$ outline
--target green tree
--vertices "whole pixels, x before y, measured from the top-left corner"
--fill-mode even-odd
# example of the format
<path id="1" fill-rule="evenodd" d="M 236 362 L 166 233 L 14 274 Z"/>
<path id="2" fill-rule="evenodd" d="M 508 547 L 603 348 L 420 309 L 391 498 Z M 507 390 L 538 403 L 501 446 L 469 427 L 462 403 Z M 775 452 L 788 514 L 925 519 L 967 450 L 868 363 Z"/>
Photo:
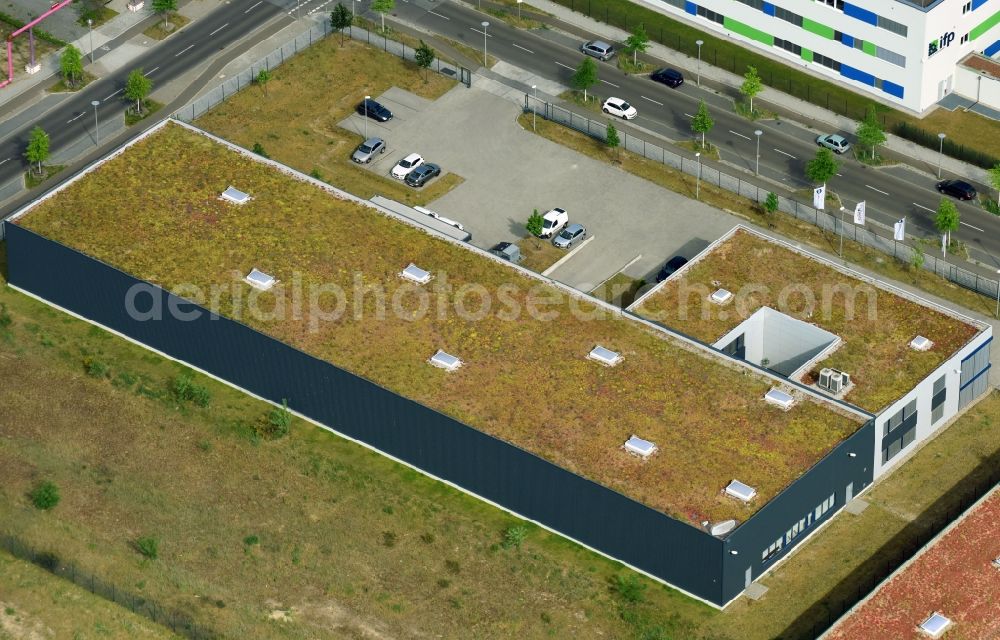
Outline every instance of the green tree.
<path id="1" fill-rule="evenodd" d="M 385 26 L 384 19 L 385 15 L 393 10 L 395 6 L 395 0 L 371 0 L 370 9 L 380 14 L 381 22 L 381 31 L 385 34 Z"/>
<path id="2" fill-rule="evenodd" d="M 60 496 L 58 488 L 53 482 L 47 480 L 38 484 L 31 492 L 29 496 L 34 506 L 40 510 L 49 510 L 55 507 L 60 500 Z"/>
<path id="3" fill-rule="evenodd" d="M 331 23 L 331 27 L 336 30 L 340 31 L 341 39 L 341 47 L 344 43 L 344 30 L 353 25 L 353 16 L 350 10 L 342 3 L 338 3 L 332 11 L 330 17 Z M 353 2 L 356 0 L 349 0 Z"/>
<path id="4" fill-rule="evenodd" d="M 136 111 L 139 116 L 142 112 L 142 104 L 152 89 L 152 81 L 144 75 L 142 68 L 131 70 L 127 78 L 124 91 L 124 95 L 127 99 L 136 101 Z"/>
<path id="5" fill-rule="evenodd" d="M 1000 208 L 1000 163 L 995 165 L 995 166 L 988 170 L 988 173 L 991 184 L 994 188 L 998 190 L 998 208 Z"/>
<path id="6" fill-rule="evenodd" d="M 951 232 L 957 230 L 960 218 L 958 210 L 955 204 L 949 198 L 942 198 L 936 213 L 935 222 L 935 226 L 940 233 L 947 235 L 945 242 L 946 246 L 951 244 Z"/>
<path id="7" fill-rule="evenodd" d="M 264 68 L 265 69 L 260 69 L 257 75 L 254 80 L 262 89 L 265 96 L 267 95 L 267 91 L 266 87 L 268 83 L 272 78 L 272 73 L 268 69 Z"/>
<path id="8" fill-rule="evenodd" d="M 584 100 L 587 101 L 587 90 L 598 82 L 598 68 L 592 57 L 586 56 L 582 61 L 570 80 L 575 88 L 584 92 Z"/>
<path id="9" fill-rule="evenodd" d="M 778 210 L 779 204 L 778 196 L 774 192 L 769 192 L 763 204 L 763 209 L 768 215 L 772 215 Z"/>
<path id="10" fill-rule="evenodd" d="M 763 90 L 763 84 L 755 66 L 748 66 L 744 77 L 744 81 L 740 88 L 740 93 L 749 99 L 749 104 L 751 115 L 753 112 L 753 99 Z"/>
<path id="11" fill-rule="evenodd" d="M 824 147 L 818 150 L 815 157 L 806 164 L 805 171 L 805 176 L 815 184 L 826 184 L 829 179 L 836 175 L 839 169 L 839 163 L 834 156 L 831 150 Z"/>
<path id="12" fill-rule="evenodd" d="M 701 101 L 697 112 L 692 120 L 691 125 L 693 132 L 701 134 L 701 147 L 705 148 L 705 136 L 714 127 L 714 121 L 710 115 L 705 102 Z"/>
<path id="13" fill-rule="evenodd" d="M 539 212 L 538 209 L 534 209 L 526 224 L 526 229 L 528 233 L 535 236 L 539 236 L 542 232 L 544 222 L 543 217 Z"/>
<path id="14" fill-rule="evenodd" d="M 866 147 L 870 147 L 873 161 L 875 160 L 877 147 L 885 143 L 886 137 L 884 130 L 879 120 L 876 108 L 874 104 L 870 104 L 867 108 L 865 118 L 858 123 L 856 133 L 859 143 Z"/>
<path id="15" fill-rule="evenodd" d="M 646 51 L 650 45 L 650 39 L 642 24 L 639 24 L 632 33 L 625 40 L 623 49 L 626 55 L 631 54 L 633 57 L 633 65 L 637 65 L 637 53 Z"/>
<path id="16" fill-rule="evenodd" d="M 71 44 L 65 47 L 60 57 L 60 70 L 66 84 L 71 87 L 75 88 L 78 80 L 82 78 L 83 74 L 83 59 L 81 51 Z"/>
<path id="17" fill-rule="evenodd" d="M 154 12 L 158 14 L 162 14 L 164 18 L 164 28 L 166 28 L 168 23 L 167 21 L 170 13 L 177 10 L 177 0 L 152 0 L 151 6 Z"/>
<path id="18" fill-rule="evenodd" d="M 420 40 L 420 46 L 415 49 L 415 61 L 418 66 L 424 70 L 424 81 L 427 82 L 427 77 L 428 71 L 436 56 L 434 49 L 428 45 L 422 40 Z"/>
<path id="19" fill-rule="evenodd" d="M 29 136 L 29 141 L 25 152 L 25 156 L 29 163 L 36 165 L 38 174 L 42 174 L 42 164 L 48 159 L 50 152 L 50 142 L 48 134 L 39 126 L 35 126 L 32 130 Z"/>
<path id="20" fill-rule="evenodd" d="M 619 151 L 621 142 L 617 130 L 613 124 L 610 121 L 607 126 L 606 135 L 606 144 L 615 154 L 617 159 L 619 157 L 620 151 Z"/>

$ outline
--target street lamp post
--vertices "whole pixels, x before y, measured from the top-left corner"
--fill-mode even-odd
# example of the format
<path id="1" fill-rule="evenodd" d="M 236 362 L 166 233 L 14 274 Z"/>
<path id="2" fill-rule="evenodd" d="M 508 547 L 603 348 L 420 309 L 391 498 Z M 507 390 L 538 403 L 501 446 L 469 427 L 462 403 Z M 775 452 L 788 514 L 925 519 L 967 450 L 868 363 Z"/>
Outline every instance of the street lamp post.
<path id="1" fill-rule="evenodd" d="M 841 215 L 840 220 L 840 245 L 839 254 L 842 259 L 843 257 L 844 228 L 844 215 L 846 210 L 844 206 L 840 206 L 840 211 Z"/>
<path id="2" fill-rule="evenodd" d="M 93 100 L 91 103 L 94 108 L 95 120 L 95 144 L 99 145 L 99 129 L 98 116 L 97 109 L 100 104 L 99 100 Z"/>
<path id="3" fill-rule="evenodd" d="M 702 167 L 700 158 L 701 154 L 699 151 L 695 153 L 698 164 L 698 170 L 696 178 L 696 199 L 700 199 L 700 182 Z"/>
<path id="4" fill-rule="evenodd" d="M 481 24 L 483 28 L 484 42 L 484 67 L 488 68 L 487 45 L 487 29 L 490 23 L 487 21 L 483 21 Z"/>
<path id="5" fill-rule="evenodd" d="M 521 5 L 523 1 L 524 0 L 517 0 L 517 8 L 518 12 L 517 16 L 519 21 L 521 18 Z"/>
<path id="6" fill-rule="evenodd" d="M 705 41 L 698 39 L 696 43 L 698 50 L 697 78 L 697 85 L 700 89 L 700 78 L 701 56 L 701 48 Z"/>
<path id="7" fill-rule="evenodd" d="M 533 132 L 536 131 L 536 123 L 537 101 L 537 85 L 532 85 L 533 96 L 532 111 L 533 117 L 532 121 L 533 125 Z"/>
<path id="8" fill-rule="evenodd" d="M 759 162 L 760 154 L 759 152 L 760 138 L 764 131 L 758 129 L 754 131 L 756 139 L 756 146 L 755 169 L 755 175 L 759 175 Z"/>
<path id="9" fill-rule="evenodd" d="M 364 97 L 364 112 L 363 116 L 364 122 L 365 140 L 369 139 L 368 138 L 367 132 L 368 110 L 367 103 L 371 98 L 370 94 Z"/>
<path id="10" fill-rule="evenodd" d="M 998 277 L 998 285 L 997 298 L 996 317 L 1000 319 L 1000 270 L 997 271 Z"/>
<path id="11" fill-rule="evenodd" d="M 91 63 L 94 64 L 94 58 L 93 35 L 93 20 L 88 17 L 87 23 L 90 30 L 90 53 Z"/>
<path id="12" fill-rule="evenodd" d="M 943 132 L 938 134 L 939 142 L 939 152 L 938 175 L 938 179 L 941 179 L 942 170 L 943 148 L 943 142 L 947 135 Z"/>

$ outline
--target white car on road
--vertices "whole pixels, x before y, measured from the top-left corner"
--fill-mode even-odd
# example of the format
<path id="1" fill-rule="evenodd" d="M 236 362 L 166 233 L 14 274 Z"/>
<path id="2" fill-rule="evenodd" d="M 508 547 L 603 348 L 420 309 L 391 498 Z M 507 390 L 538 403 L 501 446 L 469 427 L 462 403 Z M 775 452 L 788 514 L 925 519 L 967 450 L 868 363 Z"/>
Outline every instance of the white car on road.
<path id="1" fill-rule="evenodd" d="M 411 153 L 397 163 L 391 171 L 392 177 L 402 180 L 410 173 L 424 162 L 422 156 L 416 153 Z"/>
<path id="2" fill-rule="evenodd" d="M 637 115 L 637 109 L 624 100 L 610 96 L 603 104 L 602 108 L 603 112 L 608 114 L 628 120 L 634 119 Z"/>

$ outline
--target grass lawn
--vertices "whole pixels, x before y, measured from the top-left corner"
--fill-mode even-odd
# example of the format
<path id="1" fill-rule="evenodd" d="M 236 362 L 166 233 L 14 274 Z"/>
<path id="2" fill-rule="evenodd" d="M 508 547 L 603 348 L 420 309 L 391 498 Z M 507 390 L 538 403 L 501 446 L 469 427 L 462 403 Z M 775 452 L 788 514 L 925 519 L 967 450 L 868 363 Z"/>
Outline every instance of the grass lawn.
<path id="1" fill-rule="evenodd" d="M 638 292 L 648 283 L 643 279 L 635 279 L 623 273 L 619 272 L 593 290 L 590 294 L 614 305 L 624 308 L 630 306 L 637 296 Z"/>
<path id="2" fill-rule="evenodd" d="M 76 22 L 81 26 L 88 27 L 87 18 L 93 20 L 92 27 L 96 28 L 102 25 L 118 15 L 118 12 L 106 6 L 102 6 L 94 10 L 83 12 Z"/>
<path id="3" fill-rule="evenodd" d="M 442 196 L 462 181 L 460 177 L 448 172 L 424 189 L 414 190 L 397 181 L 362 168 L 350 160 L 350 155 L 364 137 L 336 126 L 351 113 L 363 95 L 377 96 L 394 85 L 429 99 L 438 98 L 456 83 L 436 73 L 429 73 L 426 83 L 421 69 L 394 56 L 348 39 L 341 48 L 339 37 L 334 35 L 318 42 L 274 70 L 265 92 L 258 86 L 247 87 L 198 119 L 198 126 L 249 149 L 257 142 L 276 160 L 308 174 L 317 171 L 326 182 L 366 199 L 378 194 L 411 205 L 424 205 Z"/>
<path id="4" fill-rule="evenodd" d="M 53 93 L 70 92 L 75 92 L 80 90 L 88 85 L 98 78 L 85 70 L 81 79 L 77 81 L 75 85 L 71 86 L 67 84 L 65 80 L 61 78 L 54 84 L 48 88 L 48 91 Z"/>
<path id="5" fill-rule="evenodd" d="M 745 519 L 857 427 L 857 420 L 808 399 L 787 413 L 761 401 L 772 383 L 694 351 L 617 314 L 602 314 L 587 301 L 576 302 L 509 268 L 287 176 L 178 125 L 169 124 L 19 219 L 23 225 L 166 288 L 189 282 L 207 291 L 222 284 L 217 311 L 229 316 L 249 287 L 240 279 L 255 266 L 289 284 L 297 277 L 305 287 L 336 285 L 343 293 L 345 309 L 357 310 L 323 322 L 312 314 L 236 314 L 245 323 L 558 464 L 686 521 Z M 397 275 L 411 261 L 437 275 L 429 294 L 446 303 L 444 313 L 421 313 L 417 293 Z M 634 433 L 658 443 L 661 453 L 644 462 L 626 455 L 619 448 Z M 761 498 L 747 507 L 719 493 L 736 476 L 756 487 Z M 453 376 L 425 363 L 439 347 L 462 358 L 467 364 Z M 598 344 L 624 354 L 625 362 L 611 370 L 586 359 L 587 353 Z M 481 287 L 515 303 L 513 314 L 499 301 L 482 313 L 479 300 L 463 294 L 468 287 Z M 221 203 L 217 195 L 231 183 L 255 198 L 240 208 Z M 264 295 L 261 303 L 292 309 L 294 290 L 283 285 Z M 382 288 L 386 300 L 399 300 L 399 312 L 378 313 L 378 297 L 363 292 L 357 282 Z M 538 312 L 538 300 L 552 295 L 551 316 Z M 744 435 L 738 448 L 732 445 L 734 431 Z"/>
<path id="6" fill-rule="evenodd" d="M 926 130 L 934 133 L 943 132 L 953 142 L 971 149 L 975 149 L 996 157 L 1000 156 L 1000 122 L 974 113 L 957 109 L 953 111 L 939 108 L 915 124 Z"/>
<path id="7" fill-rule="evenodd" d="M 131 126 L 145 119 L 156 112 L 164 106 L 163 104 L 150 99 L 143 100 L 143 110 L 140 115 L 135 112 L 134 105 L 131 104 L 126 107 L 124 115 L 126 126 Z"/>
<path id="8" fill-rule="evenodd" d="M 37 173 L 34 168 L 27 170 L 24 175 L 24 179 L 25 187 L 29 189 L 33 188 L 43 183 L 49 178 L 55 175 L 64 169 L 66 165 L 47 165 L 43 163 L 41 173 Z"/>
<path id="9" fill-rule="evenodd" d="M 848 262 L 868 269 L 884 278 L 908 284 L 972 310 L 988 315 L 995 313 L 995 301 L 959 286 L 935 274 L 891 258 L 882 253 L 847 239 L 844 243 L 844 257 Z M 826 232 L 813 225 L 781 213 L 767 215 L 755 202 L 704 182 L 701 186 L 701 200 L 711 205 L 763 227 L 767 227 L 784 236 L 829 253 L 838 253 L 840 236 L 831 232 Z M 628 151 L 622 151 L 621 168 L 658 185 L 693 198 L 695 194 L 695 178 L 657 162 L 642 157 Z M 598 140 L 544 119 L 537 119 L 537 134 L 596 159 L 609 162 L 606 146 Z M 519 115 L 519 122 L 526 130 L 531 128 L 531 113 Z"/>
<path id="10" fill-rule="evenodd" d="M 5 409 L 0 431 L 0 532 L 10 533 L 156 603 L 164 611 L 181 612 L 228 638 L 567 638 L 692 638 L 692 630 L 718 613 L 661 585 L 633 577 L 643 603 L 630 604 L 611 589 L 611 578 L 632 575 L 618 565 L 531 525 L 521 547 L 503 548 L 504 531 L 521 523 L 503 512 L 300 420 L 293 420 L 289 437 L 262 441 L 253 431 L 270 407 L 211 379 L 193 376 L 211 395 L 207 409 L 175 398 L 169 389 L 182 368 L 141 348 L 3 287 L 0 302 L 9 321 L 0 332 L 0 405 Z M 89 604 L 92 599 L 0 556 L 0 601 L 25 620 L 60 630 L 101 622 L 101 629 L 119 630 L 130 617 L 96 602 L 76 617 L 73 602 Z M 32 508 L 24 494 L 43 477 L 60 487 L 61 502 L 48 513 Z M 140 535 L 159 539 L 158 559 L 144 560 L 132 546 Z M 131 637 L 90 631 L 79 637 Z M 142 638 L 169 637 L 152 630 Z"/>
<path id="11" fill-rule="evenodd" d="M 523 259 L 520 265 L 539 273 L 542 272 L 566 255 L 566 251 L 555 247 L 550 240 L 530 236 L 521 239 L 517 243 L 520 248 Z"/>
<path id="12" fill-rule="evenodd" d="M 152 26 L 142 32 L 145 36 L 158 40 L 162 40 L 174 33 L 190 22 L 190 19 L 178 13 L 172 13 L 166 22 L 162 21 L 158 21 Z"/>
<path id="13" fill-rule="evenodd" d="M 169 640 L 179 638 L 168 630 L 111 602 L 96 596 L 85 589 L 52 574 L 33 564 L 18 559 L 0 550 L 0 640 L 11 640 L 53 638 L 89 638 Z"/>

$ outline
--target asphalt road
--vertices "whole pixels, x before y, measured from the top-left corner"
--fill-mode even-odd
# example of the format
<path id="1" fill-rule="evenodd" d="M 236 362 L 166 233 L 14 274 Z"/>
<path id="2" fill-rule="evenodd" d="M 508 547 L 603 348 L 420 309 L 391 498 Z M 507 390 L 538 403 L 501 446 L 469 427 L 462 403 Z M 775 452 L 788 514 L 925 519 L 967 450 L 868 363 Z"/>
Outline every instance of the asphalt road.
<path id="1" fill-rule="evenodd" d="M 611 63 L 598 63 L 600 82 L 594 89 L 597 95 L 625 98 L 640 111 L 635 124 L 672 139 L 692 139 L 690 120 L 701 100 L 705 100 L 716 123 L 708 139 L 720 148 L 723 163 L 718 168 L 735 175 L 739 166 L 753 176 L 757 143 L 754 130 L 761 129 L 759 174 L 792 190 L 811 187 L 804 177 L 804 164 L 816 154 L 815 132 L 788 122 L 772 121 L 752 123 L 732 112 L 731 100 L 695 86 L 692 70 L 684 70 L 687 83 L 674 90 L 639 76 L 626 76 Z M 569 86 L 571 76 L 583 57 L 578 48 L 582 41 L 551 30 L 518 30 L 498 19 L 460 4 L 427 0 L 402 0 L 392 13 L 433 33 L 455 40 L 481 51 L 485 42 L 489 54 L 540 76 Z M 935 177 L 905 168 L 871 169 L 845 154 L 839 174 L 827 186 L 840 195 L 848 209 L 864 199 L 868 216 L 888 226 L 905 216 L 910 233 L 936 234 L 933 221 L 941 197 L 935 188 Z M 971 257 L 1000 268 L 1000 219 L 969 203 L 957 203 L 963 223 L 953 236 L 969 245 Z M 594 119 L 596 114 L 579 107 L 577 111 Z M 838 132 L 853 140 L 852 132 Z M 484 33 L 481 21 L 490 21 Z"/>
<path id="2" fill-rule="evenodd" d="M 165 84 L 187 72 L 195 65 L 205 61 L 281 13 L 295 10 L 295 4 L 287 1 L 276 3 L 266 0 L 232 0 L 213 12 L 198 20 L 113 74 L 98 80 L 77 93 L 46 110 L 33 115 L 30 122 L 6 136 L 0 144 L 0 183 L 14 179 L 27 168 L 23 155 L 31 127 L 40 126 L 50 135 L 50 151 L 55 152 L 83 137 L 96 138 L 101 123 L 122 118 L 127 102 L 122 95 L 126 78 L 131 69 L 142 68 L 155 85 Z M 97 101 L 97 131 L 95 131 L 95 109 L 91 101 Z M 303 1 L 301 11 L 308 11 Z"/>

